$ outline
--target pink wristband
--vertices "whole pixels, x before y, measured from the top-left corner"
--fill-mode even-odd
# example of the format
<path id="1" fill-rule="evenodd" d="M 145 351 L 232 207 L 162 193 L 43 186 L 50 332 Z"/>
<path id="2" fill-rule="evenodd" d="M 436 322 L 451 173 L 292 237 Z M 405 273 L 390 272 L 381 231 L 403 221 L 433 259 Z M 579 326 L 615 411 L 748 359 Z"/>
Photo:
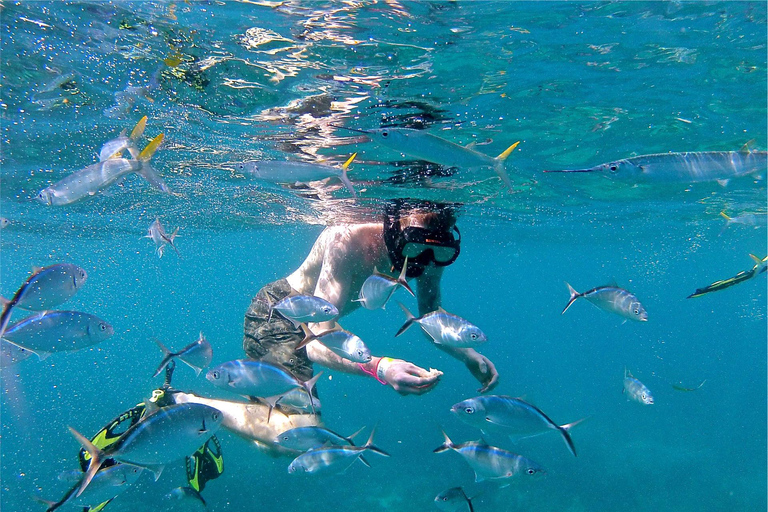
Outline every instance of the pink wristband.
<path id="1" fill-rule="evenodd" d="M 362 362 L 357 364 L 364 373 L 373 377 L 382 385 L 387 385 L 387 382 L 379 378 L 377 374 L 378 366 L 381 360 L 379 359 L 376 364 L 376 368 L 373 370 L 368 370 Z"/>

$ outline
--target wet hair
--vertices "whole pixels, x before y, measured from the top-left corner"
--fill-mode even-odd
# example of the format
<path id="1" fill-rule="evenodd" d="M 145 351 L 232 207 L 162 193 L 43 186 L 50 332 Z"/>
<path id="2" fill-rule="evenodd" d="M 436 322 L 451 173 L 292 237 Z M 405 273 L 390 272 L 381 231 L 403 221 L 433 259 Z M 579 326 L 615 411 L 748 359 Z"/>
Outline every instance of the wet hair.
<path id="1" fill-rule="evenodd" d="M 425 215 L 429 219 L 424 227 L 430 231 L 448 234 L 453 238 L 452 232 L 457 220 L 457 212 L 460 205 L 452 203 L 439 203 L 426 200 L 418 200 L 407 198 L 398 198 L 385 203 L 383 219 L 383 236 L 393 268 L 397 270 L 401 269 L 404 263 L 404 258 L 397 248 L 402 234 L 401 220 L 409 215 L 418 214 Z M 417 261 L 409 261 L 406 276 L 410 278 L 420 276 L 424 270 L 424 264 Z"/>

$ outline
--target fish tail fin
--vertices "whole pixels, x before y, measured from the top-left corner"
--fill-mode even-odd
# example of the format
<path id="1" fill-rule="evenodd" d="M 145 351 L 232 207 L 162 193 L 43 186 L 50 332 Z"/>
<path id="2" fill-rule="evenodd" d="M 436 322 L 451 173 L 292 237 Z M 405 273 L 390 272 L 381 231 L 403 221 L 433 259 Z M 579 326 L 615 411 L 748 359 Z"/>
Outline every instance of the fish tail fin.
<path id="1" fill-rule="evenodd" d="M 755 255 L 751 253 L 749 255 L 753 260 L 756 264 L 758 264 L 762 263 L 762 259 Z"/>
<path id="2" fill-rule="evenodd" d="M 147 162 L 151 159 L 154 154 L 163 141 L 164 137 L 164 133 L 161 133 L 157 136 L 142 150 L 137 159 L 142 161 Z"/>
<path id="3" fill-rule="evenodd" d="M 570 435 L 570 429 L 586 420 L 588 418 L 583 418 L 574 422 L 558 426 L 558 430 L 559 430 L 570 452 L 576 457 L 577 455 L 576 451 L 575 446 Z"/>
<path id="4" fill-rule="evenodd" d="M 153 339 L 163 353 L 163 358 L 160 363 L 157 369 L 153 375 L 153 378 L 160 374 L 163 370 L 168 364 L 171 360 L 171 359 L 177 355 L 173 353 L 166 347 L 163 344 L 159 339 L 153 337 Z"/>
<path id="5" fill-rule="evenodd" d="M 171 193 L 170 189 L 162 179 L 154 168 L 147 161 L 142 161 L 141 168 L 135 172 L 141 176 L 152 186 L 164 193 Z"/>
<path id="6" fill-rule="evenodd" d="M 312 341 L 317 340 L 317 336 L 309 330 L 307 324 L 302 322 L 300 326 L 304 334 L 303 340 L 296 346 L 294 350 L 298 350 L 304 347 Z"/>
<path id="7" fill-rule="evenodd" d="M 496 157 L 497 160 L 502 161 L 506 160 L 506 159 L 519 144 L 520 142 L 519 140 L 511 145 L 503 152 Z"/>
<path id="8" fill-rule="evenodd" d="M 724 218 L 728 223 L 730 223 L 732 222 L 732 218 L 725 213 L 725 211 L 721 211 L 720 214 L 720 216 Z"/>
<path id="9" fill-rule="evenodd" d="M 176 254 L 180 257 L 180 254 L 174 243 L 175 238 L 179 235 L 178 234 L 180 227 L 177 227 L 171 235 L 162 237 L 171 245 L 171 246 L 174 250 Z"/>
<path id="10" fill-rule="evenodd" d="M 413 296 L 415 297 L 415 295 L 409 284 L 407 283 L 406 276 L 408 260 L 407 255 L 404 260 L 403 266 L 401 271 L 396 281 Z"/>
<path id="11" fill-rule="evenodd" d="M 455 446 L 454 445 L 449 437 L 445 432 L 446 431 L 441 431 L 444 437 L 444 443 L 432 451 L 435 453 L 441 453 L 448 450 L 453 448 Z"/>
<path id="12" fill-rule="evenodd" d="M 342 166 L 342 171 L 340 177 L 340 179 L 347 189 L 349 190 L 353 197 L 357 198 L 357 195 L 350 180 L 349 179 L 347 174 L 347 170 L 349 166 L 356 157 L 357 153 L 353 153 L 349 158 Z"/>
<path id="13" fill-rule="evenodd" d="M 323 373 L 323 371 L 320 371 L 310 379 L 302 383 L 302 385 L 308 394 L 310 398 L 310 403 L 312 410 L 313 414 L 317 414 L 315 408 L 314 402 L 312 399 L 312 391 L 316 383 L 320 377 Z"/>
<path id="14" fill-rule="evenodd" d="M 14 301 L 7 301 L 3 306 L 2 313 L 0 313 L 0 339 L 4 335 L 5 331 L 10 320 L 11 314 L 12 309 L 14 305 Z"/>
<path id="15" fill-rule="evenodd" d="M 575 300 L 581 296 L 581 294 L 574 289 L 570 284 L 566 282 L 565 284 L 566 284 L 569 290 L 570 296 L 569 300 L 567 304 L 563 310 L 562 309 L 561 315 L 565 313 L 568 310 Z"/>
<path id="16" fill-rule="evenodd" d="M 80 485 L 75 496 L 79 497 L 91 481 L 102 464 L 104 459 L 104 453 L 98 448 L 88 439 L 71 427 L 68 427 L 72 434 L 82 446 L 89 453 L 91 457 L 89 466 L 83 477 Z"/>
<path id="17" fill-rule="evenodd" d="M 409 328 L 413 323 L 416 319 L 407 308 L 406 306 L 399 302 L 398 304 L 406 315 L 406 320 L 402 327 L 398 331 L 395 335 L 395 337 L 399 336 Z"/>
<path id="18" fill-rule="evenodd" d="M 507 158 L 519 144 L 520 141 L 517 141 L 500 154 L 495 158 L 494 170 L 504 183 L 510 191 L 513 190 L 512 182 L 511 181 L 506 170 L 505 161 Z"/>
<path id="19" fill-rule="evenodd" d="M 377 447 L 373 443 L 374 436 L 376 429 L 374 426 L 368 440 L 363 447 L 368 450 L 373 451 L 373 452 L 386 457 L 391 457 L 388 453 Z"/>

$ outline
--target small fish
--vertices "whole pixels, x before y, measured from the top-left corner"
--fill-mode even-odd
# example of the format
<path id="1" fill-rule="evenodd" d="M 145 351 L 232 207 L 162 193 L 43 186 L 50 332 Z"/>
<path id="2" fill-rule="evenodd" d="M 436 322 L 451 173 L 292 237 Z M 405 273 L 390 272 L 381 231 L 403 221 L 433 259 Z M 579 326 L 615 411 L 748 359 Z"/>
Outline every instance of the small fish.
<path id="1" fill-rule="evenodd" d="M 691 388 L 682 386 L 681 384 L 672 384 L 672 385 L 675 390 L 686 392 L 690 392 L 695 391 L 699 389 L 705 384 L 706 380 L 705 378 L 698 386 Z"/>
<path id="2" fill-rule="evenodd" d="M 693 183 L 698 182 L 717 181 L 724 185 L 733 178 L 765 172 L 768 162 L 768 151 L 737 151 L 664 153 L 638 156 L 602 164 L 592 168 L 550 171 L 543 172 L 591 172 L 604 173 L 609 176 L 639 182 Z"/>
<path id="3" fill-rule="evenodd" d="M 142 473 L 143 468 L 129 464 L 118 463 L 108 467 L 100 469 L 95 473 L 89 486 L 81 495 L 76 496 L 85 475 L 82 471 L 75 471 L 70 474 L 60 475 L 59 480 L 71 480 L 74 485 L 58 502 L 43 501 L 50 507 L 45 512 L 50 512 L 64 505 L 89 508 L 98 506 L 102 503 L 109 501 L 130 488 Z"/>
<path id="4" fill-rule="evenodd" d="M 102 450 L 93 445 L 91 441 L 69 426 L 70 431 L 91 456 L 91 461 L 76 496 L 80 496 L 87 488 L 104 461 L 109 458 L 151 470 L 157 481 L 165 464 L 181 459 L 193 453 L 220 428 L 223 417 L 220 411 L 207 405 L 191 403 L 181 403 L 157 409 L 140 421 L 129 428 L 112 444 Z"/>
<path id="5" fill-rule="evenodd" d="M 147 235 L 145 235 L 145 238 L 149 238 L 156 244 L 156 252 L 158 258 L 162 258 L 166 244 L 170 245 L 179 257 L 180 255 L 174 243 L 174 240 L 178 234 L 179 228 L 178 226 L 170 236 L 167 233 L 157 217 L 149 226 Z"/>
<path id="6" fill-rule="evenodd" d="M 202 370 L 210 364 L 212 359 L 212 347 L 201 331 L 198 339 L 185 347 L 178 352 L 172 352 L 163 345 L 158 339 L 154 340 L 163 352 L 164 356 L 153 377 L 159 375 L 172 359 L 176 357 L 183 362 L 192 368 L 198 376 Z"/>
<path id="7" fill-rule="evenodd" d="M 411 295 L 415 297 L 414 293 L 406 280 L 406 273 L 408 260 L 406 256 L 400 275 L 396 278 L 380 273 L 374 266 L 374 273 L 366 279 L 361 288 L 359 294 L 359 298 L 354 301 L 360 302 L 363 307 L 370 310 L 384 308 L 386 304 L 398 287 L 401 286 L 408 291 Z"/>
<path id="8" fill-rule="evenodd" d="M 25 348 L 19 347 L 7 341 L 0 339 L 0 368 L 6 368 L 16 364 L 30 357 L 33 353 Z"/>
<path id="9" fill-rule="evenodd" d="M 756 227 L 768 224 L 768 213 L 745 213 L 732 217 L 726 215 L 724 211 L 720 212 L 720 216 L 726 220 L 726 228 L 733 224 L 737 224 Z"/>
<path id="10" fill-rule="evenodd" d="M 125 129 L 121 132 L 120 136 L 105 143 L 102 147 L 99 154 L 99 161 L 104 161 L 113 158 L 121 158 L 125 150 L 128 150 L 131 155 L 134 159 L 138 158 L 139 152 L 137 148 L 137 143 L 142 135 L 146 126 L 147 116 L 144 116 L 137 124 L 132 131 L 131 136 L 126 136 Z"/>
<path id="11" fill-rule="evenodd" d="M 75 265 L 67 263 L 62 263 L 36 269 L 33 273 L 19 288 L 10 301 L 3 300 L 5 303 L 0 318 L 0 336 L 1 338 L 10 319 L 11 310 L 15 307 L 35 311 L 42 311 L 50 309 L 67 301 L 80 289 L 87 279 L 86 271 Z"/>
<path id="12" fill-rule="evenodd" d="M 625 368 L 623 384 L 623 393 L 627 394 L 629 398 L 645 405 L 654 405 L 654 399 L 649 389 L 641 382 L 637 379 L 633 377 L 629 370 Z"/>
<path id="13" fill-rule="evenodd" d="M 278 405 L 299 411 L 318 414 L 321 410 L 322 406 L 320 400 L 314 396 L 307 393 L 305 389 L 301 388 L 296 388 L 288 392 L 275 398 L 276 405 Z"/>
<path id="14" fill-rule="evenodd" d="M 373 445 L 374 430 L 372 431 L 367 443 L 362 446 L 345 445 L 341 446 L 324 446 L 310 450 L 296 457 L 288 467 L 288 474 L 304 474 L 337 473 L 344 471 L 363 455 L 367 450 L 389 458 L 388 453 Z"/>
<path id="15" fill-rule="evenodd" d="M 9 226 L 11 222 L 10 221 L 10 220 L 4 217 L 0 217 L 0 229 L 3 229 Z"/>
<path id="16" fill-rule="evenodd" d="M 457 445 L 452 442 L 444 431 L 445 442 L 433 451 L 439 453 L 452 449 L 461 455 L 473 469 L 476 475 L 476 483 L 488 479 L 503 479 L 521 475 L 532 476 L 546 473 L 544 469 L 534 461 L 500 448 L 488 445 L 484 442 L 480 441 L 462 443 Z"/>
<path id="17" fill-rule="evenodd" d="M 331 320 L 337 317 L 339 314 L 338 308 L 326 300 L 318 297 L 309 295 L 296 294 L 287 296 L 271 306 L 270 317 L 273 310 L 277 311 L 284 317 L 293 323 L 297 328 L 301 323 L 314 322 L 322 322 Z"/>
<path id="18" fill-rule="evenodd" d="M 139 174 L 153 186 L 163 192 L 170 193 L 169 189 L 149 163 L 151 158 L 163 140 L 164 135 L 160 134 L 148 144 L 142 152 L 135 159 L 113 158 L 98 162 L 73 173 L 40 191 L 36 197 L 38 201 L 48 205 L 55 206 L 68 205 L 89 196 L 95 195 L 125 176 L 134 173 Z"/>
<path id="19" fill-rule="evenodd" d="M 321 447 L 325 445 L 338 446 L 354 446 L 352 439 L 362 431 L 362 428 L 353 434 L 347 437 L 342 436 L 328 429 L 318 426 L 308 426 L 293 428 L 283 432 L 276 436 L 274 442 L 284 448 L 292 450 L 305 452 L 309 450 Z"/>
<path id="20" fill-rule="evenodd" d="M 73 351 L 97 344 L 111 337 L 114 333 L 112 326 L 94 315 L 72 311 L 44 311 L 27 317 L 11 326 L 5 332 L 3 338 L 11 343 L 35 353 L 42 360 L 54 352 Z"/>
<path id="21" fill-rule="evenodd" d="M 356 152 L 344 163 L 340 169 L 336 167 L 314 163 L 285 161 L 248 161 L 237 165 L 235 169 L 262 180 L 276 183 L 304 183 L 321 180 L 331 177 L 337 177 L 351 193 L 353 197 L 358 197 L 347 175 L 347 169 L 356 156 Z"/>
<path id="22" fill-rule="evenodd" d="M 701 296 L 713 292 L 722 290 L 743 282 L 754 278 L 758 275 L 765 272 L 768 268 L 768 256 L 761 259 L 753 254 L 749 254 L 755 263 L 752 269 L 740 272 L 736 275 L 727 279 L 717 281 L 703 288 L 696 289 L 694 293 L 688 296 L 689 299 Z"/>
<path id="23" fill-rule="evenodd" d="M 165 495 L 165 499 L 173 502 L 172 508 L 175 510 L 192 511 L 199 511 L 201 512 L 207 510 L 207 504 L 199 492 L 192 488 L 187 486 L 175 488 Z"/>
<path id="24" fill-rule="evenodd" d="M 645 322 L 648 318 L 647 312 L 636 296 L 624 289 L 611 285 L 597 287 L 583 293 L 578 292 L 567 283 L 570 294 L 569 301 L 561 313 L 562 315 L 566 312 L 576 299 L 583 297 L 597 307 L 609 312 L 615 313 L 627 319 Z"/>
<path id="25" fill-rule="evenodd" d="M 512 183 L 506 171 L 505 160 L 519 144 L 518 140 L 495 158 L 476 151 L 470 146 L 464 147 L 424 131 L 415 129 L 394 127 L 364 130 L 342 127 L 343 129 L 366 134 L 378 143 L 408 156 L 448 167 L 470 170 L 492 168 L 508 188 L 512 191 Z"/>
<path id="26" fill-rule="evenodd" d="M 399 336 L 409 328 L 414 323 L 418 323 L 427 334 L 438 344 L 462 348 L 473 347 L 488 340 L 486 335 L 477 327 L 462 318 L 447 312 L 441 308 L 417 318 L 413 316 L 403 303 L 398 303 L 406 315 L 406 321 L 395 336 Z"/>
<path id="27" fill-rule="evenodd" d="M 471 499 L 466 494 L 461 487 L 454 487 L 443 491 L 436 496 L 434 500 L 435 505 L 437 508 L 446 512 L 474 512 L 474 510 Z"/>
<path id="28" fill-rule="evenodd" d="M 483 395 L 454 404 L 450 410 L 466 423 L 483 429 L 490 425 L 512 436 L 525 437 L 535 436 L 551 431 L 559 432 L 571 453 L 576 457 L 576 450 L 569 432 L 571 428 L 584 420 L 562 425 L 556 424 L 538 408 L 518 398 L 500 395 Z"/>
<path id="29" fill-rule="evenodd" d="M 305 336 L 303 340 L 297 345 L 295 350 L 298 350 L 312 341 L 318 341 L 334 353 L 340 357 L 358 363 L 365 363 L 370 362 L 372 358 L 370 350 L 360 338 L 352 333 L 342 329 L 329 330 L 317 335 L 313 334 L 308 328 L 306 324 L 302 323 L 301 326 Z"/>
<path id="30" fill-rule="evenodd" d="M 205 377 L 214 385 L 222 389 L 248 397 L 258 397 L 264 399 L 273 408 L 276 404 L 280 396 L 296 388 L 302 388 L 310 395 L 315 384 L 323 372 L 320 372 L 306 382 L 302 382 L 283 367 L 262 361 L 246 360 L 233 360 L 222 364 L 208 371 Z"/>

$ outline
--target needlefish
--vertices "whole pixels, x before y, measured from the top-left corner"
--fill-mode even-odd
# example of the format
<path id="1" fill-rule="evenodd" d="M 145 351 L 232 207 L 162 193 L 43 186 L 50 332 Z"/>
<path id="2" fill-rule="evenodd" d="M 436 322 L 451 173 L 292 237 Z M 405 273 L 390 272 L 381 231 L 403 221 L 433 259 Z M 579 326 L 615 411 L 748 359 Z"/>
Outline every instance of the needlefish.
<path id="1" fill-rule="evenodd" d="M 755 263 L 752 269 L 746 271 L 742 271 L 730 278 L 716 281 L 705 287 L 696 289 L 695 292 L 688 296 L 689 299 L 701 296 L 713 292 L 722 290 L 743 282 L 754 278 L 758 275 L 768 270 L 768 256 L 761 259 L 753 254 L 749 254 Z"/>
<path id="2" fill-rule="evenodd" d="M 545 474 L 544 469 L 537 463 L 527 458 L 497 447 L 491 446 L 482 441 L 476 441 L 454 444 L 444 431 L 444 443 L 433 451 L 436 453 L 441 453 L 450 449 L 460 454 L 476 473 L 476 483 L 489 479 L 503 479 L 521 475 L 532 476 Z"/>
<path id="3" fill-rule="evenodd" d="M 401 272 L 397 278 L 379 272 L 375 266 L 373 274 L 365 280 L 360 290 L 358 299 L 352 301 L 359 302 L 366 309 L 373 310 L 385 307 L 386 304 L 398 287 L 402 287 L 415 297 L 414 293 L 406 280 L 406 274 L 408 259 L 406 256 Z"/>
<path id="4" fill-rule="evenodd" d="M 165 193 L 170 193 L 169 189 L 149 163 L 156 150 L 162 142 L 164 135 L 159 133 L 135 159 L 113 158 L 98 162 L 73 173 L 59 181 L 41 190 L 36 197 L 38 201 L 48 205 L 58 206 L 70 204 L 89 196 L 93 196 L 129 174 L 135 173 L 140 175 L 156 188 Z"/>
<path id="5" fill-rule="evenodd" d="M 102 342 L 110 337 L 115 333 L 113 327 L 102 319 L 90 314 L 73 311 L 44 311 L 25 318 L 9 327 L 3 335 L 5 340 L 36 354 L 42 360 L 53 352 L 74 351 Z"/>
<path id="6" fill-rule="evenodd" d="M 323 332 L 317 335 L 311 332 L 306 325 L 302 323 L 301 326 L 305 336 L 303 340 L 296 346 L 295 350 L 298 350 L 312 341 L 317 341 L 323 344 L 327 348 L 340 357 L 358 363 L 365 363 L 370 362 L 372 358 L 370 350 L 360 338 L 352 333 L 342 329 L 335 329 Z"/>
<path id="7" fill-rule="evenodd" d="M 617 314 L 627 319 L 644 322 L 647 321 L 648 317 L 646 310 L 634 294 L 626 290 L 613 285 L 603 286 L 597 287 L 582 293 L 577 292 L 571 285 L 566 282 L 570 295 L 569 301 L 561 313 L 564 314 L 577 299 L 582 297 L 597 307 L 606 311 Z"/>
<path id="8" fill-rule="evenodd" d="M 207 405 L 191 403 L 182 403 L 156 409 L 140 421 L 129 428 L 114 442 L 102 450 L 98 448 L 88 439 L 71 427 L 70 431 L 91 456 L 90 463 L 77 493 L 78 497 L 86 490 L 102 464 L 107 458 L 148 469 L 153 472 L 157 481 L 165 464 L 181 459 L 192 454 L 210 438 L 220 428 L 223 417 L 220 411 Z M 147 401 L 148 407 L 151 402 Z"/>
<path id="9" fill-rule="evenodd" d="M 495 158 L 476 151 L 471 145 L 465 147 L 421 130 L 406 128 L 392 127 L 364 130 L 338 126 L 340 128 L 369 135 L 376 142 L 408 156 L 448 167 L 470 170 L 492 168 L 508 188 L 512 191 L 512 183 L 507 172 L 505 162 L 507 158 L 518 145 L 519 141 L 514 143 Z"/>
<path id="10" fill-rule="evenodd" d="M 332 166 L 315 163 L 291 161 L 249 161 L 238 164 L 236 169 L 255 178 L 274 183 L 304 183 L 321 180 L 331 177 L 335 177 L 339 179 L 354 197 L 358 197 L 347 174 L 347 169 L 356 156 L 356 152 L 339 168 Z"/>
<path id="11" fill-rule="evenodd" d="M 486 335 L 476 326 L 460 317 L 447 312 L 441 308 L 417 318 L 403 304 L 398 302 L 406 317 L 406 321 L 395 335 L 399 336 L 415 323 L 419 324 L 426 333 L 438 344 L 462 348 L 473 347 L 488 340 Z"/>
<path id="12" fill-rule="evenodd" d="M 346 445 L 340 446 L 327 445 L 312 449 L 296 457 L 290 464 L 288 468 L 288 474 L 305 474 L 338 473 L 343 471 L 349 467 L 367 451 L 371 451 L 385 457 L 390 455 L 373 444 L 374 430 L 365 445 L 361 446 Z"/>
<path id="13" fill-rule="evenodd" d="M 594 167 L 581 169 L 549 170 L 543 172 L 560 173 L 595 172 L 622 179 L 637 181 L 671 183 L 688 183 L 717 181 L 724 185 L 733 178 L 765 172 L 768 164 L 768 151 L 742 151 L 731 151 L 663 153 L 637 156 L 601 164 Z"/>
<path id="14" fill-rule="evenodd" d="M 59 476 L 59 480 L 72 481 L 73 487 L 57 502 L 38 500 L 48 505 L 46 512 L 51 512 L 64 505 L 80 507 L 95 507 L 114 498 L 128 489 L 141 475 L 143 468 L 125 463 L 119 463 L 100 469 L 96 472 L 86 490 L 80 495 L 76 496 L 85 475 L 82 471 L 67 472 Z"/>
<path id="15" fill-rule="evenodd" d="M 444 490 L 435 497 L 434 502 L 437 508 L 446 512 L 474 512 L 474 508 L 472 502 L 472 498 L 469 498 L 461 487 L 455 487 Z"/>
<path id="16" fill-rule="evenodd" d="M 163 345 L 159 340 L 155 339 L 156 343 L 163 352 L 164 356 L 153 377 L 158 376 L 173 358 L 177 358 L 193 369 L 198 377 L 204 367 L 205 368 L 210 364 L 212 359 L 212 347 L 201 331 L 198 339 L 177 352 L 173 352 Z"/>
<path id="17" fill-rule="evenodd" d="M 623 393 L 626 393 L 629 398 L 644 405 L 654 405 L 654 399 L 649 389 L 641 382 L 633 376 L 629 370 L 625 367 L 623 383 Z"/>
<path id="18" fill-rule="evenodd" d="M 556 430 L 562 437 L 570 452 L 576 457 L 576 450 L 569 432 L 572 427 L 579 424 L 582 420 L 563 425 L 559 425 L 554 422 L 543 412 L 533 405 L 521 399 L 500 395 L 483 395 L 462 401 L 453 405 L 451 411 L 467 424 L 483 429 L 490 426 L 513 437 L 530 437 Z"/>
<path id="19" fill-rule="evenodd" d="M 10 319 L 11 311 L 14 307 L 35 311 L 45 311 L 68 301 L 86 281 L 88 277 L 86 271 L 76 265 L 67 263 L 60 263 L 45 267 L 34 269 L 33 274 L 29 276 L 9 301 L 2 299 L 5 303 L 0 318 L 0 336 L 1 338 Z"/>
<path id="20" fill-rule="evenodd" d="M 297 388 L 302 388 L 310 395 L 315 384 L 323 372 L 320 372 L 307 381 L 303 382 L 298 379 L 286 369 L 281 366 L 263 361 L 245 360 L 232 360 L 224 363 L 208 371 L 205 378 L 219 388 L 251 398 L 261 398 L 269 404 L 271 410 L 276 404 L 281 396 L 290 391 Z"/>

